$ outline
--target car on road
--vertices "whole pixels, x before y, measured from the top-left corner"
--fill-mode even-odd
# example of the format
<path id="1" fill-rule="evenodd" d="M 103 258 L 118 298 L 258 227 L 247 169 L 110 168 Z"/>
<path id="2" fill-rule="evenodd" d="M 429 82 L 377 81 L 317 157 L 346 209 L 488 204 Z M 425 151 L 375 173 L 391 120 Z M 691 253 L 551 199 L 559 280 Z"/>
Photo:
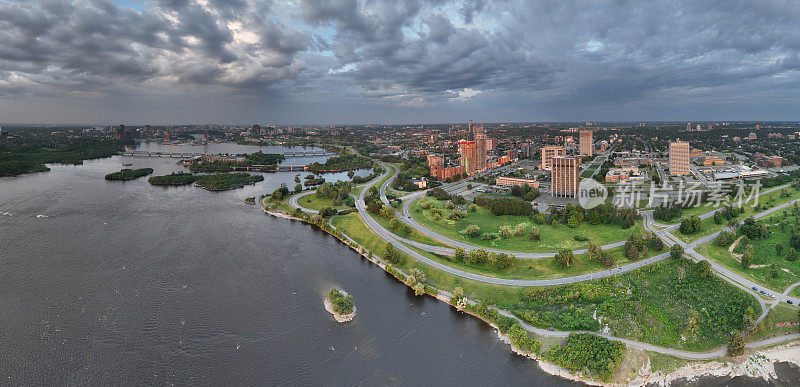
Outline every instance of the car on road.
<path id="1" fill-rule="evenodd" d="M 756 291 L 758 291 L 757 287 L 753 286 L 752 289 Z"/>

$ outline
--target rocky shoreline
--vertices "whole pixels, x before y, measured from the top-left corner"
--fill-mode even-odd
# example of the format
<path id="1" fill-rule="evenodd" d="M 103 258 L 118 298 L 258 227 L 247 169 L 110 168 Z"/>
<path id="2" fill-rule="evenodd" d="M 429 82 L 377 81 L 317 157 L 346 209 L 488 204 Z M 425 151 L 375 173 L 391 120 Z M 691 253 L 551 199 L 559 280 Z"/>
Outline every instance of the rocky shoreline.
<path id="1" fill-rule="evenodd" d="M 332 314 L 335 320 L 340 323 L 349 322 L 355 317 L 357 309 L 354 305 L 353 312 L 347 315 L 343 315 L 336 313 L 333 309 L 332 303 L 329 298 L 330 297 L 325 297 L 324 304 L 325 308 L 328 312 Z"/>

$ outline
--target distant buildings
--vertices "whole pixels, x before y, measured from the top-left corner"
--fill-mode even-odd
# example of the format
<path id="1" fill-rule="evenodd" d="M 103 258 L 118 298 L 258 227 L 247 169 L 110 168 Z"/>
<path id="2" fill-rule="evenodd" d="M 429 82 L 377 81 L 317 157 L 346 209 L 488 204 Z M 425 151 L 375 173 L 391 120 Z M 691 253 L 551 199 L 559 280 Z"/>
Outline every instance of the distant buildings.
<path id="1" fill-rule="evenodd" d="M 480 172 L 486 170 L 487 168 L 486 164 L 487 160 L 487 138 L 483 126 L 476 126 L 474 129 L 474 138 L 476 153 L 476 162 L 475 171 Z"/>
<path id="2" fill-rule="evenodd" d="M 571 157 L 563 156 L 552 157 L 552 177 L 551 196 L 568 197 L 575 197 L 579 186 L 579 169 L 581 158 L 574 156 Z"/>
<path id="3" fill-rule="evenodd" d="M 473 175 L 478 171 L 477 164 L 477 148 L 476 141 L 460 140 L 459 143 L 459 152 L 461 156 L 461 164 L 465 169 L 466 173 L 469 175 Z"/>
<path id="4" fill-rule="evenodd" d="M 521 187 L 527 184 L 529 186 L 533 188 L 539 188 L 539 181 L 534 179 L 517 178 L 511 177 L 507 177 L 503 176 L 496 179 L 496 185 L 510 187 L 515 186 L 519 186 Z"/>
<path id="5" fill-rule="evenodd" d="M 616 168 L 610 169 L 607 173 L 605 177 L 605 182 L 626 182 L 640 180 L 644 180 L 644 176 L 641 175 L 637 166 L 626 166 L 628 167 Z"/>
<path id="6" fill-rule="evenodd" d="M 580 142 L 579 146 L 581 155 L 592 156 L 593 154 L 593 133 L 591 129 L 585 129 L 580 131 Z"/>
<path id="7" fill-rule="evenodd" d="M 670 143 L 669 154 L 670 170 L 670 174 L 674 176 L 680 176 L 690 174 L 689 160 L 690 162 L 690 147 L 688 142 L 678 140 L 678 141 Z"/>
<path id="8" fill-rule="evenodd" d="M 552 160 L 554 157 L 565 156 L 566 154 L 566 149 L 562 146 L 546 146 L 541 148 L 541 168 L 547 170 L 552 170 Z"/>

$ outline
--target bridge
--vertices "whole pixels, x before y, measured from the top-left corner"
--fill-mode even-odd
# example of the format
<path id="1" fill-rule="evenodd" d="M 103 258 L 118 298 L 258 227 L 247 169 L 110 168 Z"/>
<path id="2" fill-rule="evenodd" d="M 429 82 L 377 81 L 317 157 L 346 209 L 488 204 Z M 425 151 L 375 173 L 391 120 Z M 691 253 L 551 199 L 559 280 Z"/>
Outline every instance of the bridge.
<path id="1" fill-rule="evenodd" d="M 184 152 L 166 152 L 144 151 L 126 151 L 121 153 L 123 156 L 142 157 L 159 157 L 179 159 L 193 159 L 199 157 L 207 157 L 214 158 L 230 156 L 226 154 L 213 154 Z M 336 156 L 336 153 L 325 151 L 309 151 L 305 152 L 289 152 L 283 153 L 284 157 L 317 157 Z"/>

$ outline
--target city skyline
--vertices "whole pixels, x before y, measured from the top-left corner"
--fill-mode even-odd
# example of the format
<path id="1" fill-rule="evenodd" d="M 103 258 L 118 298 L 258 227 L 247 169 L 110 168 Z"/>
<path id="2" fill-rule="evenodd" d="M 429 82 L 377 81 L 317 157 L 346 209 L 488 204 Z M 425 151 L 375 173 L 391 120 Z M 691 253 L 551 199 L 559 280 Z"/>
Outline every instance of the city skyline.
<path id="1" fill-rule="evenodd" d="M 793 24 L 800 12 L 792 3 L 774 2 L 705 3 L 587 2 L 572 4 L 514 1 L 405 2 L 313 1 L 170 2 L 117 0 L 111 1 L 7 3 L 0 6 L 0 21 L 5 26 L 0 45 L 0 121 L 10 123 L 100 124 L 271 123 L 282 125 L 333 124 L 403 124 L 457 122 L 466 115 L 478 122 L 681 121 L 800 120 L 795 105 L 799 97 L 798 78 L 797 31 Z"/>

